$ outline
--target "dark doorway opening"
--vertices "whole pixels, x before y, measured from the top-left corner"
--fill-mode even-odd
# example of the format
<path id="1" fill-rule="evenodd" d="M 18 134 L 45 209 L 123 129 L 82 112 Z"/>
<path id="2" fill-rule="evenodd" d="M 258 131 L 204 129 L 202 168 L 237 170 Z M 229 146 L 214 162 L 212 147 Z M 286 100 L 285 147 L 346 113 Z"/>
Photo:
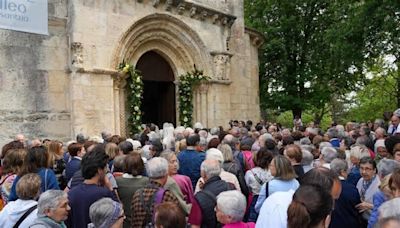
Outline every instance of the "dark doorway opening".
<path id="1" fill-rule="evenodd" d="M 137 63 L 136 67 L 141 73 L 144 85 L 143 96 L 141 108 L 142 114 L 142 123 L 153 123 L 161 127 L 164 122 L 168 122 L 176 125 L 176 111 L 175 92 L 174 75 L 170 65 L 161 55 L 153 51 L 149 51 L 142 55 Z"/>

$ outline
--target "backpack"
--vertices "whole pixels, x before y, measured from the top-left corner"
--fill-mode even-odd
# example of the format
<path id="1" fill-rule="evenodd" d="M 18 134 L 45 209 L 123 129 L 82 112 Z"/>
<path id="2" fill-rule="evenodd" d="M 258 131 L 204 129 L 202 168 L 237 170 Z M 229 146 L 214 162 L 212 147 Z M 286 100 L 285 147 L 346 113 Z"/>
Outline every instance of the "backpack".
<path id="1" fill-rule="evenodd" d="M 249 170 L 250 170 L 255 167 L 255 165 L 253 159 L 253 155 L 251 151 L 242 151 L 244 163 L 244 170 L 245 172 Z"/>
<path id="2" fill-rule="evenodd" d="M 146 213 L 145 218 L 143 222 L 142 227 L 149 228 L 153 228 L 155 227 L 154 220 L 154 209 L 156 205 L 160 204 L 163 200 L 166 191 L 167 190 L 161 187 L 150 197 L 150 199 L 146 202 L 144 202 L 144 198 L 143 191 L 145 189 L 140 189 L 140 199 L 141 203 L 145 209 Z"/>

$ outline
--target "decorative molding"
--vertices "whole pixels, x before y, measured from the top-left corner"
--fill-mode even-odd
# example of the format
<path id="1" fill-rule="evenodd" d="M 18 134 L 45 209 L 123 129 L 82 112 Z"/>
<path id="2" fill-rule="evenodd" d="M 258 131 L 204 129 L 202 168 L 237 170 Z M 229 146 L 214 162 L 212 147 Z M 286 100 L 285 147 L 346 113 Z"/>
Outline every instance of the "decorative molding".
<path id="1" fill-rule="evenodd" d="M 153 0 L 151 1 L 135 0 L 139 3 L 146 4 L 150 2 L 154 8 L 162 8 L 167 11 L 173 13 L 180 15 L 188 16 L 188 17 L 203 21 L 207 21 L 213 24 L 218 24 L 224 26 L 231 27 L 235 20 L 236 20 L 236 16 L 219 11 L 215 9 L 200 5 L 196 3 L 183 0 Z"/>
<path id="2" fill-rule="evenodd" d="M 76 72 L 81 73 L 86 73 L 102 75 L 108 75 L 122 77 L 124 76 L 124 74 L 118 71 L 113 69 L 109 69 L 95 68 L 89 69 L 82 67 L 77 67 L 76 70 Z"/>
<path id="3" fill-rule="evenodd" d="M 83 66 L 83 47 L 82 43 L 78 42 L 73 42 L 70 47 L 71 51 L 71 66 L 76 69 L 84 67 Z"/>
<path id="4" fill-rule="evenodd" d="M 252 44 L 258 48 L 260 48 L 263 43 L 265 42 L 265 38 L 263 34 L 256 30 L 251 28 L 247 28 L 246 26 L 245 31 L 245 33 L 249 34 L 250 40 Z"/>

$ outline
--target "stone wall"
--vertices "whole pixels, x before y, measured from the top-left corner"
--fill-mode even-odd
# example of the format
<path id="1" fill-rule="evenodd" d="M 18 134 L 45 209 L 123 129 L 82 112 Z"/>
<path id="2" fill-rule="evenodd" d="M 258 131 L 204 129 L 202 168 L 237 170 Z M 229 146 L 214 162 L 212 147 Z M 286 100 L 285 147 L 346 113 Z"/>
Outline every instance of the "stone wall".
<path id="1" fill-rule="evenodd" d="M 179 83 L 178 76 L 192 70 L 194 64 L 212 78 L 210 82 L 201 86 L 195 94 L 195 109 L 194 122 L 201 121 L 207 128 L 220 125 L 226 126 L 230 119 L 258 120 L 260 115 L 258 96 L 258 69 L 257 48 L 260 42 L 254 42 L 257 35 L 253 32 L 245 31 L 243 15 L 243 0 L 192 0 L 170 1 L 130 0 L 49 0 L 49 36 L 4 30 L 0 30 L 0 131 L 0 145 L 10 140 L 18 133 L 23 133 L 29 138 L 56 138 L 67 141 L 79 133 L 90 135 L 99 135 L 100 131 L 107 130 L 117 134 L 123 134 L 124 124 L 125 80 L 115 69 L 122 60 L 135 65 L 142 54 L 151 50 L 160 54 L 169 62 L 174 72 L 176 87 Z"/>
<path id="2" fill-rule="evenodd" d="M 0 146 L 13 139 L 16 134 L 23 133 L 29 138 L 33 137 L 66 139 L 70 137 L 71 133 L 70 129 L 71 119 L 69 108 L 69 80 L 67 72 L 68 46 L 66 25 L 67 21 L 67 6 L 65 0 L 49 0 L 48 8 L 49 14 L 49 36 L 0 29 L 0 130 Z"/>

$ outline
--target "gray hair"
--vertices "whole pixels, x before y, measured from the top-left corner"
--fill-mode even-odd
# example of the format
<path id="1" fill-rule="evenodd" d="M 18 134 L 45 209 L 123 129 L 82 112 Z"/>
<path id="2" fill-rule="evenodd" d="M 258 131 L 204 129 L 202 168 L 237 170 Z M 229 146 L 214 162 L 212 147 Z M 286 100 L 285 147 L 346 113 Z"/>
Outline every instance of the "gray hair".
<path id="1" fill-rule="evenodd" d="M 301 165 L 311 165 L 314 159 L 314 157 L 312 153 L 310 151 L 302 149 L 302 156 Z"/>
<path id="2" fill-rule="evenodd" d="M 335 128 L 329 128 L 326 133 L 330 139 L 334 138 L 338 138 L 338 136 L 339 134 L 337 129 Z"/>
<path id="3" fill-rule="evenodd" d="M 299 142 L 300 142 L 300 145 L 311 145 L 311 142 L 309 138 L 308 137 L 304 137 L 302 138 L 301 138 Z"/>
<path id="4" fill-rule="evenodd" d="M 397 161 L 392 159 L 382 158 L 377 165 L 378 174 L 380 177 L 384 177 L 393 172 L 396 168 L 400 168 L 400 163 Z"/>
<path id="5" fill-rule="evenodd" d="M 219 135 L 220 131 L 221 130 L 217 127 L 214 127 L 210 129 L 210 134 L 213 135 Z"/>
<path id="6" fill-rule="evenodd" d="M 40 195 L 40 197 L 38 201 L 38 217 L 44 217 L 46 216 L 45 211 L 48 210 L 53 210 L 57 209 L 61 201 L 68 198 L 68 194 L 61 190 L 48 190 L 46 191 Z"/>
<path id="7" fill-rule="evenodd" d="M 347 171 L 348 169 L 348 165 L 346 161 L 342 159 L 336 158 L 330 164 L 330 168 L 336 175 L 340 176 L 342 175 L 340 175 L 342 171 Z"/>
<path id="8" fill-rule="evenodd" d="M 336 158 L 337 158 L 338 154 L 335 148 L 331 147 L 324 147 L 323 149 L 322 147 L 321 153 L 322 157 L 324 161 L 324 162 L 329 163 Z"/>
<path id="9" fill-rule="evenodd" d="M 232 223 L 242 221 L 244 215 L 246 210 L 246 200 L 244 195 L 239 191 L 235 190 L 230 190 L 232 191 L 225 191 L 221 193 L 217 196 L 217 205 L 218 209 L 222 211 L 225 215 L 228 215 L 232 217 Z"/>
<path id="10" fill-rule="evenodd" d="M 150 159 L 147 163 L 147 173 L 149 178 L 154 179 L 159 179 L 165 177 L 168 173 L 168 161 L 164 158 L 158 157 L 157 157 Z"/>
<path id="11" fill-rule="evenodd" d="M 360 159 L 364 157 L 370 157 L 370 154 L 368 150 L 365 146 L 361 145 L 352 145 L 350 149 L 350 157 L 354 157 L 358 159 Z"/>
<path id="12" fill-rule="evenodd" d="M 204 148 L 208 147 L 207 146 L 207 139 L 203 137 L 200 137 L 199 146 L 203 147 Z"/>
<path id="13" fill-rule="evenodd" d="M 328 147 L 333 147 L 331 143 L 329 142 L 321 142 L 319 145 L 319 149 L 322 151 L 323 148 Z"/>
<path id="14" fill-rule="evenodd" d="M 112 225 L 117 221 L 119 216 L 120 216 L 120 213 L 116 214 L 114 213 L 123 211 L 122 210 L 122 206 L 120 203 L 116 202 L 109 198 L 103 198 L 98 200 L 91 205 L 89 209 L 89 216 L 91 221 L 94 225 L 96 227 L 108 227 Z"/>
<path id="15" fill-rule="evenodd" d="M 400 216 L 400 198 L 395 198 L 385 202 L 380 206 L 378 210 L 379 210 L 380 219 L 388 218 L 389 217 Z"/>
<path id="16" fill-rule="evenodd" d="M 203 171 L 206 177 L 209 178 L 216 176 L 219 176 L 221 172 L 221 167 L 219 161 L 214 159 L 207 159 L 203 161 L 201 165 L 201 171 Z"/>

